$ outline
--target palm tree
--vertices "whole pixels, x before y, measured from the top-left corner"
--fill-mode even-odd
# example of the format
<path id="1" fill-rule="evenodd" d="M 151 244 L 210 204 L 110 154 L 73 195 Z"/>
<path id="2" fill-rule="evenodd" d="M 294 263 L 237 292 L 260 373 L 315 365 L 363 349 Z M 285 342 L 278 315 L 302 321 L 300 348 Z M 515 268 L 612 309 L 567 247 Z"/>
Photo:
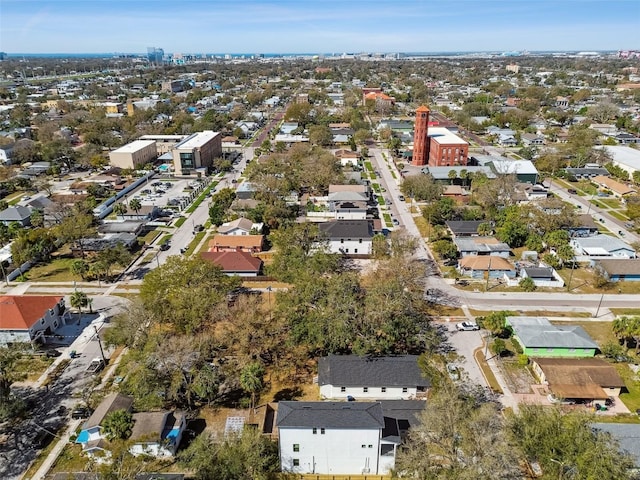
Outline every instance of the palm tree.
<path id="1" fill-rule="evenodd" d="M 623 340 L 625 349 L 628 348 L 628 340 L 631 328 L 631 318 L 624 316 L 615 319 L 612 323 L 612 330 L 618 339 L 619 340 Z"/>
<path id="2" fill-rule="evenodd" d="M 113 207 L 113 212 L 117 215 L 121 215 L 124 219 L 124 215 L 128 210 L 127 206 L 123 203 L 116 203 Z"/>
<path id="3" fill-rule="evenodd" d="M 89 266 L 89 272 L 93 277 L 97 278 L 99 282 L 99 286 L 101 286 L 101 280 L 103 275 L 107 270 L 106 266 L 105 266 L 104 262 L 100 261 L 96 261 Z"/>
<path id="4" fill-rule="evenodd" d="M 256 394 L 264 387 L 263 378 L 265 372 L 263 366 L 258 362 L 252 362 L 244 367 L 240 375 L 240 382 L 242 389 L 251 394 L 251 409 L 253 410 L 255 407 Z"/>
<path id="5" fill-rule="evenodd" d="M 88 304 L 88 299 L 87 294 L 81 291 L 76 290 L 70 297 L 70 302 L 72 307 L 78 309 L 78 321 L 79 323 L 81 318 L 82 312 L 82 308 Z"/>
<path id="6" fill-rule="evenodd" d="M 454 182 L 458 177 L 458 175 L 455 169 L 451 169 L 448 173 L 448 178 L 450 179 L 452 186 Z"/>
<path id="7" fill-rule="evenodd" d="M 142 206 L 140 200 L 136 198 L 132 198 L 134 199 L 130 200 L 129 205 L 130 208 L 133 209 L 137 216 Z"/>
<path id="8" fill-rule="evenodd" d="M 85 274 L 89 271 L 89 267 L 87 263 L 83 260 L 78 259 L 73 261 L 70 267 L 71 273 L 78 276 L 83 280 L 85 279 Z"/>

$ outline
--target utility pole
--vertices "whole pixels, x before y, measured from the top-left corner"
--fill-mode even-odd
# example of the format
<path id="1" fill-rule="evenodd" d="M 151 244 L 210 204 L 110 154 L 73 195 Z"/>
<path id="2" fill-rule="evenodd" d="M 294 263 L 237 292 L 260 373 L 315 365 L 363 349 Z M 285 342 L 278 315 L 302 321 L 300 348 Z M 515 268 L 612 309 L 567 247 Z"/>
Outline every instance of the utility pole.
<path id="1" fill-rule="evenodd" d="M 572 267 L 570 275 L 567 286 L 567 291 L 570 292 L 571 290 L 571 285 L 573 274 L 574 273 L 576 260 L 575 257 L 573 257 L 572 262 Z"/>
<path id="2" fill-rule="evenodd" d="M 105 357 L 101 341 L 97 327 L 97 326 L 94 325 L 95 335 L 96 333 L 96 338 L 98 342 L 102 360 L 103 360 L 103 362 L 106 366 L 106 357 Z"/>
<path id="3" fill-rule="evenodd" d="M 604 293 L 602 293 L 601 298 L 599 302 L 595 316 L 595 318 L 598 318 L 599 314 L 599 312 L 601 305 L 603 301 L 604 295 Z"/>
<path id="4" fill-rule="evenodd" d="M 485 288 L 485 292 L 488 291 L 489 285 L 490 274 L 491 268 L 491 255 L 489 255 L 489 260 L 488 264 L 487 277 Z"/>

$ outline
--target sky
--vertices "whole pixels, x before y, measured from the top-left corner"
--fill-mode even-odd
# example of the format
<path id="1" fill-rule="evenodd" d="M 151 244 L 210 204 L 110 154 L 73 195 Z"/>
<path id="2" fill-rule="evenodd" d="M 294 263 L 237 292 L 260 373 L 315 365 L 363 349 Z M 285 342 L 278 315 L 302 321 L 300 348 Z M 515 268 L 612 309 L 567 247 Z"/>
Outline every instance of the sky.
<path id="1" fill-rule="evenodd" d="M 640 0 L 634 0 L 276 0 L 47 0 L 0 0 L 0 50 L 9 53 L 144 53 L 149 46 L 161 47 L 168 53 L 352 53 L 555 50 L 577 51 L 640 49 Z"/>

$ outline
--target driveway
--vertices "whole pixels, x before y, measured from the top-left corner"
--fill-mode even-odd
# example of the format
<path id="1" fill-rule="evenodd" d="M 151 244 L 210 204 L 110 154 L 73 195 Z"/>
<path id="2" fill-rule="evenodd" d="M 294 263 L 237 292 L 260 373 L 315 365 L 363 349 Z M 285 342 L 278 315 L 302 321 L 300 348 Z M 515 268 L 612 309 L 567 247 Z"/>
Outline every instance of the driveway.
<path id="1" fill-rule="evenodd" d="M 458 332 L 455 327 L 455 323 L 451 322 L 437 322 L 446 326 L 448 330 L 448 340 L 451 345 L 456 351 L 460 357 L 455 363 L 459 368 L 463 369 L 467 376 L 469 382 L 483 386 L 488 386 L 480 369 L 474 357 L 474 351 L 478 348 L 482 347 L 482 336 L 486 333 L 483 331 L 466 331 Z"/>

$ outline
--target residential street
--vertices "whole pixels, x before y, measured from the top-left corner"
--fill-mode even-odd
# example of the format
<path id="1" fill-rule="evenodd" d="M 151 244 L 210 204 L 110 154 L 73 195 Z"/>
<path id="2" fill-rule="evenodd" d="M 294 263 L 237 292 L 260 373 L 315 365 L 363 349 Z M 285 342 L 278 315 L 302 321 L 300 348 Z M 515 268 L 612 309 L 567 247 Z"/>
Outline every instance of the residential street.
<path id="1" fill-rule="evenodd" d="M 33 442 L 40 432 L 47 431 L 57 436 L 63 433 L 66 422 L 70 421 L 70 412 L 77 404 L 81 404 L 93 385 L 93 377 L 85 372 L 91 360 L 101 356 L 95 330 L 101 331 L 105 321 L 122 309 L 126 301 L 120 297 L 95 297 L 94 302 L 94 310 L 99 313 L 83 315 L 81 325 L 77 326 L 77 314 L 72 313 L 67 325 L 61 330 L 72 343 L 56 348 L 62 353 L 56 360 L 49 371 L 55 370 L 55 365 L 68 363 L 57 378 L 53 380 L 49 386 L 45 386 L 45 376 L 41 377 L 33 386 L 17 385 L 13 387 L 14 392 L 26 400 L 29 406 L 30 417 L 15 428 L 7 440 L 0 444 L 0 478 L 7 480 L 18 479 L 37 456 L 39 449 Z M 73 359 L 68 358 L 70 350 L 75 350 L 78 356 Z M 105 348 L 105 356 L 107 360 L 112 352 Z M 57 437 L 49 436 L 55 442 Z"/>

